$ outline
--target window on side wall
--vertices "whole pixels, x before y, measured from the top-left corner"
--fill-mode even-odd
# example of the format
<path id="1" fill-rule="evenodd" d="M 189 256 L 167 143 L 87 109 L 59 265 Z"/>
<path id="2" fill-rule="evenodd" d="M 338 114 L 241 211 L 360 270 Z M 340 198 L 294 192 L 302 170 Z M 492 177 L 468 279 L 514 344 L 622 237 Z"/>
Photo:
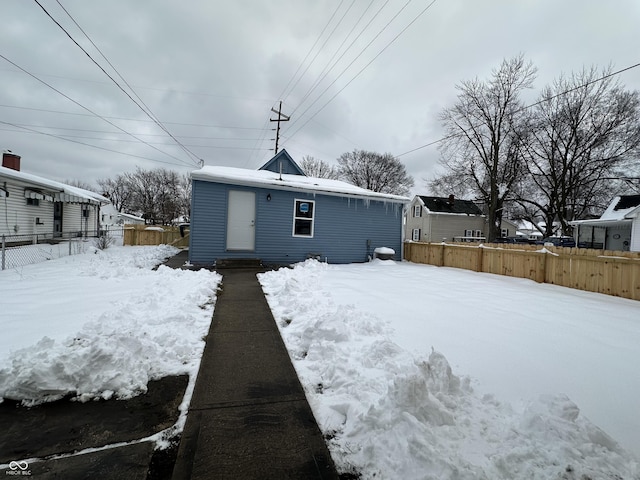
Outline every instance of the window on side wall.
<path id="1" fill-rule="evenodd" d="M 415 241 L 419 241 L 420 239 L 420 229 L 418 228 L 416 228 L 412 230 L 412 240 Z"/>
<path id="2" fill-rule="evenodd" d="M 293 237 L 313 237 L 314 231 L 315 201 L 309 200 L 304 200 L 294 199 Z"/>
<path id="3" fill-rule="evenodd" d="M 415 205 L 413 208 L 413 216 L 416 217 L 421 217 L 421 205 Z"/>

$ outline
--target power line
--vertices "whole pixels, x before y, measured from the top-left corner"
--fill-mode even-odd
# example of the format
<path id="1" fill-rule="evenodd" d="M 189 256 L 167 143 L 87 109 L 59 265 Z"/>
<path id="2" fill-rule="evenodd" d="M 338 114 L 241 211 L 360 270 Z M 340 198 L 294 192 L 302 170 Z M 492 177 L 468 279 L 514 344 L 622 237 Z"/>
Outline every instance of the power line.
<path id="1" fill-rule="evenodd" d="M 394 37 L 391 41 L 387 43 L 383 49 L 378 52 L 365 66 L 319 109 L 300 127 L 296 131 L 289 136 L 292 137 L 308 124 L 311 119 L 317 115 L 330 103 L 345 89 L 365 70 L 390 46 L 409 28 L 438 0 L 432 0 L 421 12 Z M 300 116 L 301 117 L 305 114 L 330 87 L 335 83 L 336 79 L 320 95 Z M 395 16 L 388 22 L 391 23 L 399 14 L 412 0 L 409 0 Z M 347 70 L 345 69 L 340 75 L 341 75 Z M 347 69 L 351 66 L 352 62 L 347 68 Z"/>
<path id="2" fill-rule="evenodd" d="M 336 66 L 353 45 L 368 28 L 377 17 L 387 4 L 389 0 L 386 0 L 360 32 L 351 42 L 334 63 L 329 68 L 329 65 L 333 60 L 348 38 L 353 32 L 375 0 L 371 0 L 371 1 L 355 24 L 349 33 L 345 38 L 332 57 L 328 62 L 314 83 L 305 94 L 300 101 L 298 106 L 293 109 L 292 114 L 296 112 L 297 110 Z"/>
<path id="3" fill-rule="evenodd" d="M 210 128 L 230 129 L 247 130 L 253 130 L 262 131 L 266 129 L 266 124 L 262 128 L 221 125 L 200 124 L 173 122 L 163 122 L 166 124 L 173 125 L 190 126 Z M 53 110 L 16 106 L 12 105 L 0 104 L 0 107 L 35 111 L 60 114 L 64 115 L 81 116 L 94 117 L 97 115 L 74 112 L 68 112 Z M 152 120 L 129 118 L 123 117 L 103 116 L 102 118 L 117 120 L 133 121 L 138 122 L 153 122 Z"/>
<path id="4" fill-rule="evenodd" d="M 286 100 L 307 72 L 325 46 L 333 35 L 355 3 L 355 0 L 352 1 L 327 37 L 312 59 L 298 79 L 291 88 L 288 95 L 283 99 Z"/>
<path id="5" fill-rule="evenodd" d="M 160 163 L 183 167 L 191 167 L 190 165 L 180 164 L 154 159 L 142 156 L 119 151 L 82 142 L 49 133 L 40 131 L 8 122 L 0 120 L 1 124 L 9 125 L 19 129 L 27 131 L 29 133 L 34 133 L 50 137 L 93 148 L 109 152 L 147 160 Z"/>
<path id="6" fill-rule="evenodd" d="M 550 96 L 528 105 L 514 111 L 516 113 L 532 108 L 541 104 L 588 86 L 592 84 L 600 82 L 609 78 L 620 74 L 632 69 L 640 66 L 640 62 L 639 63 L 623 68 L 617 71 L 606 74 L 596 79 L 585 82 L 585 83 L 558 93 L 556 95 Z M 422 149 L 461 135 L 462 134 L 452 134 L 433 141 L 397 155 L 394 156 L 397 158 Z"/>
<path id="7" fill-rule="evenodd" d="M 72 98 L 36 76 L 1 54 L 0 57 L 26 74 L 49 88 L 94 116 L 101 119 L 115 128 L 119 130 L 153 149 L 178 161 L 187 164 L 183 160 L 168 153 L 163 151 L 139 138 L 110 121 L 109 120 L 93 111 Z"/>
<path id="8" fill-rule="evenodd" d="M 72 131 L 92 133 L 99 133 L 111 135 L 125 135 L 124 133 L 111 131 L 62 127 L 56 126 L 25 124 L 14 124 L 23 127 L 34 127 L 48 129 Z M 198 136 L 194 136 L 178 135 L 178 138 L 187 139 L 216 140 L 252 141 L 258 140 L 258 138 L 236 137 L 220 137 Z M 162 137 L 167 138 L 170 136 L 164 134 L 135 133 L 136 136 L 157 137 Z M 100 139 L 115 141 L 125 141 L 133 143 L 138 143 L 134 140 L 123 140 L 103 138 L 97 138 Z M 80 138 L 91 138 L 89 137 L 77 137 Z"/>
<path id="9" fill-rule="evenodd" d="M 263 103 L 267 104 L 272 102 L 273 99 L 249 97 L 245 97 L 230 95 L 224 95 L 212 93 L 198 92 L 181 90 L 177 90 L 172 88 L 163 88 L 135 85 L 131 85 L 132 90 L 135 94 L 134 88 L 140 90 L 148 90 L 169 93 L 175 93 L 183 95 L 187 95 L 208 97 L 224 99 L 247 101 Z M 104 85 L 108 85 L 111 83 L 105 81 L 59 75 L 45 74 L 46 73 L 35 72 L 38 76 L 70 80 L 78 82 L 92 83 Z M 0 71 L 6 71 L 13 72 L 14 70 L 6 68 L 0 68 Z M 171 122 L 164 121 L 163 124 L 167 124 Z"/>
<path id="10" fill-rule="evenodd" d="M 344 0 L 341 0 L 338 6 L 333 13 L 320 33 L 312 46 L 307 53 L 302 61 L 297 68 L 294 74 L 289 81 L 278 98 L 286 98 L 284 95 L 292 81 L 293 81 L 311 53 L 330 24 L 344 2 Z"/>
<path id="11" fill-rule="evenodd" d="M 142 111 L 164 131 L 182 148 L 184 152 L 196 159 L 199 158 L 184 146 L 176 139 L 172 135 L 165 126 L 161 124 L 149 108 L 135 92 L 122 76 L 101 51 L 89 37 L 86 33 L 58 0 L 57 2 L 63 10 L 102 56 L 121 79 L 140 101 L 139 103 L 93 58 L 73 37 L 42 5 L 38 0 L 33 0 L 44 12 L 68 37 L 77 47 L 81 49 L 90 60 Z M 144 108 L 140 104 L 141 102 Z"/>

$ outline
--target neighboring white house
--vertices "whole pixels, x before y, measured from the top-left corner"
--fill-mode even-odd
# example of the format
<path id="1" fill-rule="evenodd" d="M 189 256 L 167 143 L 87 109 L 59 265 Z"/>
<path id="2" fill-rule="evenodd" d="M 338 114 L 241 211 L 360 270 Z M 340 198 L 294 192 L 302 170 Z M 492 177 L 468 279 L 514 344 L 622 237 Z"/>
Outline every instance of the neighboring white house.
<path id="1" fill-rule="evenodd" d="M 120 212 L 117 212 L 117 225 L 130 224 L 145 224 L 145 219 L 134 215 Z"/>
<path id="2" fill-rule="evenodd" d="M 112 203 L 101 206 L 100 211 L 100 223 L 101 227 L 107 228 L 118 225 L 118 215 L 119 213 Z"/>
<path id="3" fill-rule="evenodd" d="M 109 203 L 108 199 L 96 193 L 33 175 L 20 171 L 20 157 L 11 153 L 4 153 L 2 165 L 0 169 L 0 235 L 18 240 L 19 235 L 35 235 L 36 241 L 42 240 L 75 236 L 97 236 L 99 232 L 99 210 L 101 205 Z"/>
<path id="4" fill-rule="evenodd" d="M 115 226 L 121 226 L 125 224 L 144 224 L 145 220 L 143 218 L 133 215 L 116 211 L 118 210 L 111 203 L 102 206 L 100 210 L 100 225 L 107 228 Z"/>
<path id="5" fill-rule="evenodd" d="M 619 251 L 640 251 L 640 195 L 626 195 L 624 196 L 616 196 L 599 219 L 575 221 L 570 223 L 575 227 L 574 235 L 579 246 Z"/>

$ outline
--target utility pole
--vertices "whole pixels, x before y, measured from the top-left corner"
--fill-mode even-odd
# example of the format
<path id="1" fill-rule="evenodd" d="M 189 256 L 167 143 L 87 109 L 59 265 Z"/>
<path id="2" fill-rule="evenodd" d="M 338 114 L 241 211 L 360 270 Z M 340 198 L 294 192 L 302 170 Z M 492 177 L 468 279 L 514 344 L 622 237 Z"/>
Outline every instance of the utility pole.
<path id="1" fill-rule="evenodd" d="M 279 153 L 278 152 L 279 135 L 280 129 L 280 121 L 285 122 L 290 120 L 290 117 L 281 113 L 282 101 L 280 101 L 278 111 L 271 107 L 271 111 L 278 115 L 277 119 L 270 119 L 271 122 L 277 122 L 276 136 L 275 141 L 275 154 Z"/>

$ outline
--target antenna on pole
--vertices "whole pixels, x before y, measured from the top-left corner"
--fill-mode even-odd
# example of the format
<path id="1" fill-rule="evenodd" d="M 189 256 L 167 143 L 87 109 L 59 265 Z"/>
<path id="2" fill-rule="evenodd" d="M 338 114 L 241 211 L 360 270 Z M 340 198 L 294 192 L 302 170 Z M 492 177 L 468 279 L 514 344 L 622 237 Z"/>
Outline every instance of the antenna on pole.
<path id="1" fill-rule="evenodd" d="M 290 120 L 290 116 L 285 115 L 281 113 L 282 101 L 280 101 L 278 111 L 271 107 L 271 111 L 278 115 L 277 119 L 270 119 L 271 122 L 277 122 L 276 136 L 275 141 L 275 154 L 279 153 L 278 152 L 279 135 L 280 129 L 280 122 L 285 122 Z"/>

